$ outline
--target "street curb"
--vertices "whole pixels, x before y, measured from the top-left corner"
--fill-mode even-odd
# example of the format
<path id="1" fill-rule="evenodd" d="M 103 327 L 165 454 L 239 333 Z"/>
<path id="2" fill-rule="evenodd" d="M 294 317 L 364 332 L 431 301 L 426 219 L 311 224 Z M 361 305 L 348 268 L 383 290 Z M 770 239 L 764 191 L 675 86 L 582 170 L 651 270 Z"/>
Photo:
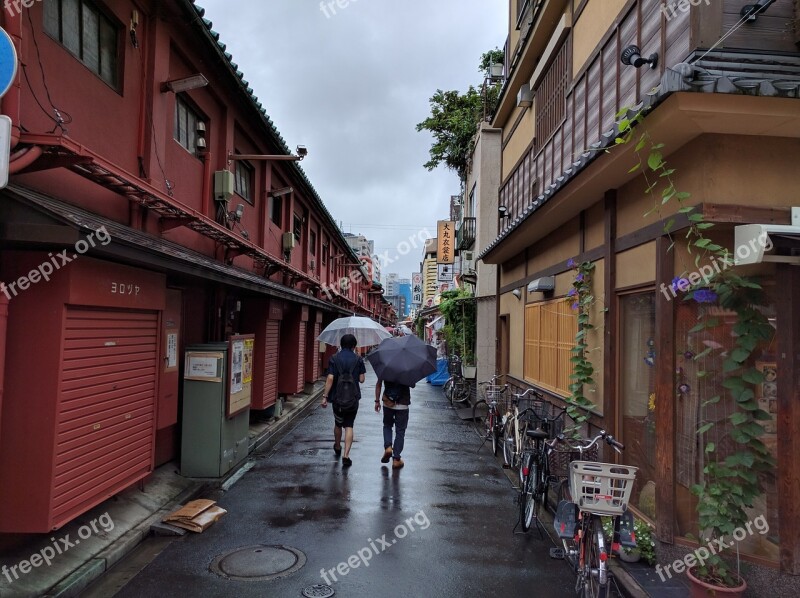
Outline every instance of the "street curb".
<path id="1" fill-rule="evenodd" d="M 157 523 L 178 506 L 197 497 L 208 490 L 208 483 L 198 483 L 186 489 L 173 500 L 136 526 L 124 534 L 50 589 L 42 598 L 74 598 L 137 547 L 149 536 L 151 526 Z"/>
<path id="2" fill-rule="evenodd" d="M 220 480 L 212 482 L 207 480 L 199 481 L 185 490 L 174 499 L 142 522 L 125 533 L 81 566 L 65 577 L 43 594 L 43 598 L 73 598 L 78 596 L 107 571 L 129 554 L 151 535 L 151 526 L 161 523 L 163 518 L 180 506 L 212 490 L 221 488 L 224 483 L 238 473 L 247 464 L 246 459 L 242 465 Z M 309 415 L 323 391 L 323 387 L 311 394 L 274 427 L 271 427 L 256 437 L 249 447 L 248 457 L 259 451 L 271 449 L 293 429 L 294 425 Z"/>
<path id="3" fill-rule="evenodd" d="M 650 596 L 622 566 L 614 560 L 610 558 L 609 563 L 609 568 L 613 575 L 622 594 L 627 598 L 649 598 Z"/>

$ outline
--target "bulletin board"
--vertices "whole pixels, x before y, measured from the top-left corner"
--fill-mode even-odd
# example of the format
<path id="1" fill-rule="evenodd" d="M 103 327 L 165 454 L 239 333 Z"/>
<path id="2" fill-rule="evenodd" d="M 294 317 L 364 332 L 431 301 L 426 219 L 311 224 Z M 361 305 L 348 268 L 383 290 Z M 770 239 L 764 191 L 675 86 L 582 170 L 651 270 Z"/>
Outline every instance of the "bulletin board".
<path id="1" fill-rule="evenodd" d="M 226 415 L 230 418 L 248 409 L 251 404 L 251 394 L 255 335 L 243 335 L 231 336 L 229 340 L 228 363 L 228 397 Z"/>

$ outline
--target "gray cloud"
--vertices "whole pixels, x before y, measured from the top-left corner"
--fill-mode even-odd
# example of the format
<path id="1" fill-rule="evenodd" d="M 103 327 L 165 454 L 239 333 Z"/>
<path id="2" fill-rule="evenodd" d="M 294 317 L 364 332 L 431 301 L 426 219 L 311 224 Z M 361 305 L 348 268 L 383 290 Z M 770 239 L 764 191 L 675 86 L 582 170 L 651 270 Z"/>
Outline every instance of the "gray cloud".
<path id="1" fill-rule="evenodd" d="M 406 227 L 426 227 L 435 234 L 435 222 L 448 216 L 449 197 L 460 189 L 457 176 L 443 169 L 428 173 L 421 165 L 428 160 L 429 136 L 415 131 L 415 125 L 429 115 L 429 98 L 437 88 L 463 90 L 482 81 L 476 66 L 483 51 L 505 44 L 508 2 L 495 0 L 352 0 L 346 8 L 328 9 L 328 19 L 316 0 L 199 0 L 213 25 L 290 147 L 305 143 L 311 152 L 302 166 L 335 219 L 344 223 L 346 231 L 359 232 L 374 240 L 377 248 L 392 251 L 415 231 Z M 417 269 L 422 253 L 421 246 L 386 269 L 407 276 Z M 353 223 L 395 225 L 396 229 L 347 226 Z"/>

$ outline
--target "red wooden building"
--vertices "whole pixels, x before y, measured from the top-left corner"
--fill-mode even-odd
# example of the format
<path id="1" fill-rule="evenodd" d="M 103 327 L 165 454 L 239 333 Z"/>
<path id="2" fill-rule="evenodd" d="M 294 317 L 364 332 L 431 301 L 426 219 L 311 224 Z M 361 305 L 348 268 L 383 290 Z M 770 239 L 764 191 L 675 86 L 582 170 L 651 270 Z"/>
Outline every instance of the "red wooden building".
<path id="1" fill-rule="evenodd" d="M 235 333 L 257 335 L 252 409 L 268 409 L 280 396 L 297 393 L 320 376 L 323 363 L 316 337 L 323 326 L 339 315 L 357 313 L 390 322 L 394 314 L 347 243 L 302 169 L 285 143 L 200 8 L 189 0 L 131 2 L 127 0 L 44 0 L 27 8 L 3 10 L 2 23 L 17 47 L 21 64 L 15 85 L 2 99 L 2 112 L 13 120 L 10 185 L 0 192 L 0 481 L 0 532 L 44 532 L 58 527 L 148 475 L 155 466 L 177 457 L 183 347 L 190 343 L 220 341 Z"/>

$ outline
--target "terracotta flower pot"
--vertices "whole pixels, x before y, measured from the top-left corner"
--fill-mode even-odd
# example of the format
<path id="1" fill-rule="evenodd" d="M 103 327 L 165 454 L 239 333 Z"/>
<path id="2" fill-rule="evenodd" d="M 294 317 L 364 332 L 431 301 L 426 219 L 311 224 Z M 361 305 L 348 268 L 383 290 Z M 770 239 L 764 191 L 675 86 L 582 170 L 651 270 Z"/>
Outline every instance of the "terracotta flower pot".
<path id="1" fill-rule="evenodd" d="M 706 598 L 723 596 L 726 598 L 731 598 L 737 596 L 743 596 L 746 589 L 747 585 L 744 579 L 740 578 L 741 584 L 737 587 L 731 588 L 713 585 L 700 580 L 693 575 L 691 568 L 686 571 L 687 576 L 690 581 L 690 598 Z"/>

